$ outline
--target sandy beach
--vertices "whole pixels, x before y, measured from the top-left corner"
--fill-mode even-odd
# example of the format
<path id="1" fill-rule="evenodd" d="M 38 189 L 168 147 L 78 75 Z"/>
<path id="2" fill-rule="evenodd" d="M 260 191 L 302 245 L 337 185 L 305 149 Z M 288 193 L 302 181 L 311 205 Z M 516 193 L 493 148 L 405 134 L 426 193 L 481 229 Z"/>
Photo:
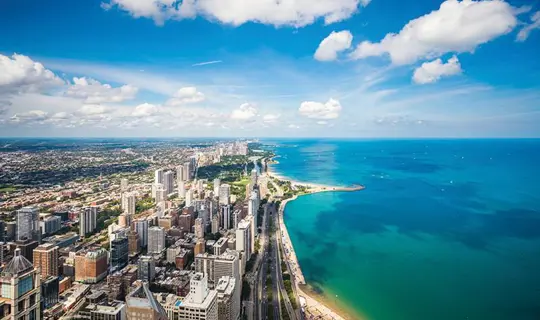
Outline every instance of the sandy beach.
<path id="1" fill-rule="evenodd" d="M 342 319 L 352 319 L 365 320 L 365 318 L 359 316 L 347 307 L 339 304 L 337 298 L 333 300 L 326 296 L 316 292 L 306 283 L 299 264 L 283 218 L 284 209 L 287 203 L 298 198 L 298 194 L 293 197 L 282 201 L 278 212 L 279 216 L 279 229 L 281 233 L 281 241 L 285 257 L 293 276 L 294 282 L 304 310 L 306 314 L 306 318 L 331 319 L 341 320 Z M 267 171 L 268 176 L 284 181 L 290 181 L 292 186 L 303 186 L 307 187 L 306 194 L 310 194 L 319 192 L 338 191 L 356 191 L 364 189 L 364 186 L 343 187 L 301 182 L 288 179 L 276 174 L 269 165 Z"/>

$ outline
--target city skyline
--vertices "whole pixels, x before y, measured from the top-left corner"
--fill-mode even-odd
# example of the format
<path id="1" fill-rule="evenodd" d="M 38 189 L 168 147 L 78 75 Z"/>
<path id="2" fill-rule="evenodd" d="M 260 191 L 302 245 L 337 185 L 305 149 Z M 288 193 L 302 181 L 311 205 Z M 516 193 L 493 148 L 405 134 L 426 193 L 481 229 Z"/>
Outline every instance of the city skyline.
<path id="1" fill-rule="evenodd" d="M 0 46 L 0 104 L 0 136 L 25 137 L 327 137 L 540 137 L 537 123 L 540 118 L 540 84 L 538 80 L 540 27 L 539 5 L 520 0 L 494 1 L 394 2 L 378 0 L 289 1 L 287 6 L 269 2 L 243 9 L 240 0 L 226 0 L 224 5 L 212 0 L 178 1 L 151 1 L 117 0 L 78 2 L 62 0 L 53 5 L 32 1 L 6 1 L 0 13 L 0 26 L 13 32 L 6 33 Z M 387 9 L 399 5 L 401 10 Z"/>

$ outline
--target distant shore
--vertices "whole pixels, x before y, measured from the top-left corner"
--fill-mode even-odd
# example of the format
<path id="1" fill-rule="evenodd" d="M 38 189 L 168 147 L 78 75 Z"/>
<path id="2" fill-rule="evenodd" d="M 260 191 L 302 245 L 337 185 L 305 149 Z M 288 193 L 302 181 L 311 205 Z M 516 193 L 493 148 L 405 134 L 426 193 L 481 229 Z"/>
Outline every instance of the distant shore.
<path id="1" fill-rule="evenodd" d="M 352 319 L 365 320 L 365 317 L 360 317 L 357 313 L 352 311 L 352 309 L 340 304 L 337 300 L 332 301 L 330 298 L 312 289 L 310 285 L 306 283 L 291 240 L 284 222 L 284 211 L 287 203 L 296 200 L 299 196 L 321 192 L 340 191 L 349 191 L 349 192 L 362 190 L 366 187 L 360 185 L 348 187 L 309 183 L 292 180 L 279 175 L 271 169 L 271 163 L 267 168 L 267 175 L 276 179 L 283 181 L 289 181 L 292 186 L 303 186 L 307 188 L 304 194 L 299 194 L 287 199 L 283 200 L 278 212 L 280 216 L 280 227 L 285 254 L 287 258 L 287 262 L 294 275 L 294 282 L 301 300 L 305 303 L 304 309 L 314 315 L 323 315 L 323 319 L 334 319 L 338 320 L 345 319 Z"/>

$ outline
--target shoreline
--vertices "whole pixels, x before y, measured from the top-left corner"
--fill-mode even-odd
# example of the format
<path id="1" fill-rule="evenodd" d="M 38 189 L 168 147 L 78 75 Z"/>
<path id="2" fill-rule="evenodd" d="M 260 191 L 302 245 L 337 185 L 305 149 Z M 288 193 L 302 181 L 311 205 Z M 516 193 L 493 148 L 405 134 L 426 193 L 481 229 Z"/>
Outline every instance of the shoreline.
<path id="1" fill-rule="evenodd" d="M 365 320 L 366 318 L 359 315 L 351 308 L 341 304 L 337 301 L 337 297 L 333 303 L 331 298 L 322 294 L 315 292 L 310 285 L 306 283 L 291 240 L 284 221 L 284 213 L 287 203 L 295 200 L 300 196 L 322 192 L 338 192 L 340 191 L 351 192 L 363 190 L 364 186 L 357 186 L 347 187 L 308 183 L 291 180 L 277 174 L 269 165 L 267 169 L 266 175 L 282 181 L 289 181 L 292 186 L 304 186 L 308 188 L 304 194 L 297 194 L 290 198 L 282 200 L 278 210 L 279 222 L 279 228 L 281 235 L 281 241 L 282 251 L 288 266 L 292 273 L 296 290 L 299 297 L 301 306 L 303 311 L 315 315 L 322 315 L 324 319 L 332 319 L 341 320 L 352 319 Z"/>

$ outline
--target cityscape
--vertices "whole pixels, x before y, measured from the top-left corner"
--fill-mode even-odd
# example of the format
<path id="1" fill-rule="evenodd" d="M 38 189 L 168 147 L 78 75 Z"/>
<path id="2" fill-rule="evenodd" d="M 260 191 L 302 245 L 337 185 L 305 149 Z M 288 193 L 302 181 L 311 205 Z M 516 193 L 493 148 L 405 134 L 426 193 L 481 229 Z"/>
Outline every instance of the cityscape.
<path id="1" fill-rule="evenodd" d="M 540 4 L 537 0 L 0 0 L 0 320 L 540 320 Z"/>
<path id="2" fill-rule="evenodd" d="M 178 143 L 173 142 L 143 143 L 134 147 L 121 141 L 112 144 L 81 140 L 73 147 L 55 139 L 35 142 L 36 148 L 18 147 L 16 141 L 3 140 L 2 170 L 0 211 L 2 282 L 2 319 L 9 319 L 257 319 L 303 319 L 306 311 L 323 314 L 325 306 L 309 305 L 295 285 L 304 281 L 292 259 L 292 249 L 282 223 L 283 205 L 292 197 L 314 191 L 314 186 L 292 184 L 271 174 L 267 166 L 273 162 L 274 153 L 260 143 L 247 141 Z"/>

